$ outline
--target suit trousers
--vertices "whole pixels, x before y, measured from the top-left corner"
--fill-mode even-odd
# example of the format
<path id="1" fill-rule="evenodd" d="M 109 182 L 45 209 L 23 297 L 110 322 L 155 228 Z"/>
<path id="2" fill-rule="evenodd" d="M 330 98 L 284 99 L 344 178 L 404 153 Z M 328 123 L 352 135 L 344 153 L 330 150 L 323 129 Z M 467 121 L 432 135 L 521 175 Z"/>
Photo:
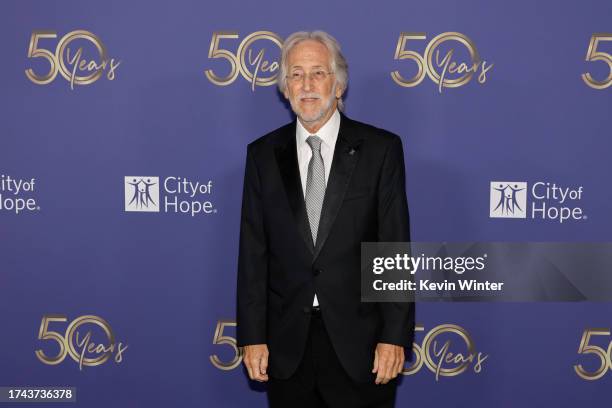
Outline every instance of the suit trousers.
<path id="1" fill-rule="evenodd" d="M 372 374 L 371 381 L 366 383 L 356 382 L 350 378 L 342 366 L 335 352 L 319 311 L 312 314 L 308 338 L 303 357 L 295 373 L 287 379 L 277 379 L 270 376 L 268 383 L 268 400 L 271 408 L 317 408 L 393 408 L 395 401 L 397 379 L 392 379 L 389 383 L 376 385 L 374 381 L 377 375 Z"/>

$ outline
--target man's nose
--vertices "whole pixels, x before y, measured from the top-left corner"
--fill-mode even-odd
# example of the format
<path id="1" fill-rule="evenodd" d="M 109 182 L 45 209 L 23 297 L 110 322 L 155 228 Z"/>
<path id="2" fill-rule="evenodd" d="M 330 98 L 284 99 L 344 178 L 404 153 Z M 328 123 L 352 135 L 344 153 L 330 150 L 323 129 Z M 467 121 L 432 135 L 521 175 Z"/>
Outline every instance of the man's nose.
<path id="1" fill-rule="evenodd" d="M 305 91 L 309 91 L 311 88 L 311 79 L 310 75 L 305 75 L 303 79 L 303 88 Z"/>

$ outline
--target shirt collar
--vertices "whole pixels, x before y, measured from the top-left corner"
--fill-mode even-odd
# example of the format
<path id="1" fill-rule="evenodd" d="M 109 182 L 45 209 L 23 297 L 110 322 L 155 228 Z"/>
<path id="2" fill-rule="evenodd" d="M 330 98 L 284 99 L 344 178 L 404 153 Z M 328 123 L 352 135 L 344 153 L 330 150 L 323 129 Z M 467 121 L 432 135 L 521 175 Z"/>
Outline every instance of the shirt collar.
<path id="1" fill-rule="evenodd" d="M 337 109 L 336 109 L 330 118 L 315 134 L 322 139 L 323 143 L 328 145 L 328 147 L 335 146 L 340 126 L 340 115 Z M 296 129 L 296 134 L 298 145 L 302 145 L 306 144 L 306 139 L 312 134 L 307 130 L 304 127 L 298 119 Z"/>

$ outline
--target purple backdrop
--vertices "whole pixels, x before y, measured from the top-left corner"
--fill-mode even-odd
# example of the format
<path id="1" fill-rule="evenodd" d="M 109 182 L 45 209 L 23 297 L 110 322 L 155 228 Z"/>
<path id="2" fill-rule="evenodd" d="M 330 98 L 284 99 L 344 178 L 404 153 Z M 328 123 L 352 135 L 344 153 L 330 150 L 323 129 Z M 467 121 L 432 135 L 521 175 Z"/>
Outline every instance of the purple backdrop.
<path id="1" fill-rule="evenodd" d="M 269 30 L 282 38 L 300 29 L 324 29 L 339 39 L 351 69 L 346 114 L 400 134 L 404 143 L 412 235 L 416 241 L 609 241 L 612 228 L 610 174 L 612 89 L 589 88 L 580 76 L 587 71 L 600 81 L 610 72 L 605 61 L 584 61 L 593 34 L 612 32 L 612 4 L 603 0 L 567 3 L 554 1 L 497 3 L 483 1 L 381 2 L 370 3 L 313 1 L 299 5 L 285 2 L 187 1 L 161 3 L 140 1 L 3 1 L 0 5 L 0 110 L 0 174 L 4 174 L 0 215 L 0 386 L 77 386 L 77 407 L 266 406 L 264 388 L 249 383 L 241 366 L 221 371 L 209 359 L 216 354 L 224 365 L 235 356 L 230 344 L 212 344 L 219 320 L 234 321 L 237 242 L 246 143 L 292 119 L 275 86 L 253 86 L 241 74 L 228 86 L 217 86 L 206 77 L 205 69 L 226 77 L 230 64 L 225 58 L 208 58 L 214 33 L 233 31 L 240 38 L 219 40 L 219 48 L 234 53 L 248 34 Z M 603 405 L 609 399 L 610 372 L 594 382 L 579 378 L 572 366 L 582 363 L 588 372 L 601 365 L 598 356 L 577 354 L 581 338 L 587 328 L 612 328 L 611 307 L 608 303 L 551 303 L 503 304 L 430 303 L 418 305 L 417 345 L 437 325 L 454 324 L 468 332 L 477 353 L 487 356 L 476 373 L 473 364 L 457 376 L 437 375 L 425 366 L 402 379 L 397 406 L 522 407 Z M 406 80 L 416 74 L 414 59 L 394 60 L 400 33 L 425 33 L 427 40 L 408 40 L 405 49 L 423 53 L 428 42 L 441 33 L 458 32 L 468 37 L 490 68 L 482 85 L 475 76 L 462 87 L 441 89 L 427 75 L 417 87 L 400 87 L 389 74 L 397 69 Z M 582 208 L 587 218 L 562 222 L 540 218 L 508 219 L 489 217 L 490 182 L 495 180 L 554 183 L 584 190 L 582 199 L 570 204 Z M 56 32 L 57 38 L 41 38 L 37 44 L 54 58 L 57 43 L 67 34 L 81 29 L 95 34 L 117 66 L 110 81 L 108 66 L 94 83 L 73 85 L 60 74 L 48 84 L 35 84 L 23 72 L 31 67 L 37 77 L 49 72 L 50 62 L 45 57 L 27 58 L 32 33 L 42 30 Z M 48 324 L 63 337 L 68 324 L 83 315 L 99 316 L 110 325 L 116 341 L 128 346 L 117 364 L 115 351 L 104 364 L 82 367 L 69 355 L 57 365 L 44 364 L 34 353 L 39 349 L 50 359 L 59 352 L 54 340 L 39 340 L 42 319 L 50 315 L 66 315 L 67 321 Z M 157 180 L 159 212 L 147 212 L 147 198 L 134 191 L 141 206 L 135 208 L 128 181 Z M 172 176 L 213 186 L 196 194 L 162 191 L 166 180 L 174 191 Z M 208 215 L 166 211 L 165 202 L 211 202 Z M 68 44 L 74 54 L 81 46 L 85 60 L 101 61 L 93 41 L 82 37 Z M 262 48 L 272 62 L 279 52 L 267 37 L 252 43 L 251 62 Z M 467 60 L 466 47 L 452 40 L 440 44 L 440 60 L 451 47 L 457 62 Z M 80 326 L 81 338 L 89 329 L 96 344 L 106 342 L 99 323 Z M 444 332 L 450 341 L 452 353 L 467 352 L 459 336 Z M 33 210 L 11 211 L 18 198 L 35 202 Z M 590 342 L 607 350 L 610 336 L 594 336 Z M 610 56 L 612 43 L 601 40 L 596 50 Z M 21 191 L 16 192 L 7 179 L 21 180 Z M 230 325 L 222 332 L 231 340 L 235 330 Z M 33 178 L 33 191 L 24 191 Z"/>

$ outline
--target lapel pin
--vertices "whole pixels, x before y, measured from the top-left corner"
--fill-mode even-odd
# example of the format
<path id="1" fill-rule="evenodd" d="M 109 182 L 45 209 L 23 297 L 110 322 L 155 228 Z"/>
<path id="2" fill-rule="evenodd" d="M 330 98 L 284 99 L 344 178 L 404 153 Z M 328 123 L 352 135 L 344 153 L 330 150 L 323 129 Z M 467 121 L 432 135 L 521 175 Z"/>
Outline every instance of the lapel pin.
<path id="1" fill-rule="evenodd" d="M 348 154 L 352 156 L 353 155 L 354 155 L 356 151 L 355 149 L 351 147 L 348 153 Z"/>

